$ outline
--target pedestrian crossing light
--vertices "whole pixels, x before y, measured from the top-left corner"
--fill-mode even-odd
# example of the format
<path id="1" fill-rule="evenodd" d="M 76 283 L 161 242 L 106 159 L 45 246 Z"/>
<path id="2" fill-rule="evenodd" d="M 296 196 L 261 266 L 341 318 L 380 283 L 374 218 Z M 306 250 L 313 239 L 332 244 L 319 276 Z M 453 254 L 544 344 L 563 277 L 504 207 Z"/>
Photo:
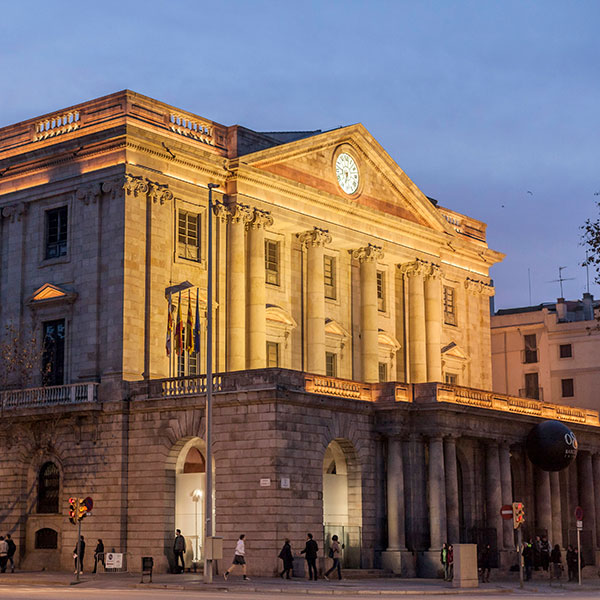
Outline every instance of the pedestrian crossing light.
<path id="1" fill-rule="evenodd" d="M 525 519 L 524 504 L 521 502 L 512 502 L 513 512 L 513 521 L 514 529 L 516 530 L 524 523 Z"/>

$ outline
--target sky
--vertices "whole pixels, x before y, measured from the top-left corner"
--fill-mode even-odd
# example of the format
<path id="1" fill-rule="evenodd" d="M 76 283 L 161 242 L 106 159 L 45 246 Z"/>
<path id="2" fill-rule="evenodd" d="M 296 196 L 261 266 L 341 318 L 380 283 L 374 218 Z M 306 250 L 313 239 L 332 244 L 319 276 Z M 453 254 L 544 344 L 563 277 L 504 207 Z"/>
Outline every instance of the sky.
<path id="1" fill-rule="evenodd" d="M 507 254 L 503 262 L 491 269 L 496 289 L 496 309 L 553 301 L 559 296 L 558 267 L 564 267 L 564 296 L 579 299 L 587 287 L 580 227 L 587 218 L 598 218 L 600 194 L 599 148 L 600 140 L 600 1 L 455 0 L 296 0 L 219 0 L 143 0 L 85 2 L 21 0 L 3 3 L 0 27 L 0 127 L 127 88 L 226 125 L 239 124 L 258 131 L 328 129 L 361 122 L 422 191 L 442 205 L 488 223 L 488 246 Z M 590 271 L 590 291 L 598 298 L 600 290 Z"/>

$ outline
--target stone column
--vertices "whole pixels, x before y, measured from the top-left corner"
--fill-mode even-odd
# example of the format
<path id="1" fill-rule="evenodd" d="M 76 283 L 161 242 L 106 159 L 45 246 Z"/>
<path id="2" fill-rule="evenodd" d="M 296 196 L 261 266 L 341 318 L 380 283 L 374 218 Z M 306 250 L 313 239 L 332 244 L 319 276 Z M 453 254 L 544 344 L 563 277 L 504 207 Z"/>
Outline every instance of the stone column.
<path id="1" fill-rule="evenodd" d="M 252 219 L 247 225 L 249 232 L 249 295 L 247 303 L 248 311 L 248 321 L 247 325 L 248 335 L 248 365 L 250 369 L 264 368 L 266 364 L 266 324 L 265 283 L 264 228 L 273 224 L 273 220 L 269 212 L 254 209 Z"/>
<path id="2" fill-rule="evenodd" d="M 430 550 L 438 550 L 446 540 L 447 534 L 446 502 L 445 485 L 444 456 L 443 440 L 441 436 L 430 437 L 429 444 L 429 467 L 428 471 L 429 495 L 430 545 Z"/>
<path id="3" fill-rule="evenodd" d="M 326 371 L 325 356 L 325 299 L 324 276 L 324 245 L 331 243 L 331 236 L 327 230 L 314 227 L 313 230 L 301 233 L 297 236 L 302 244 L 307 248 L 307 299 L 306 312 L 307 334 L 307 372 L 325 376 Z"/>
<path id="4" fill-rule="evenodd" d="M 502 505 L 511 505 L 513 501 L 513 496 L 510 461 L 510 448 L 507 443 L 503 443 L 500 447 L 499 457 L 500 461 L 501 486 L 502 490 Z M 502 520 L 503 525 L 502 529 L 503 535 L 503 546 L 507 549 L 514 549 L 514 528 L 512 520 Z M 498 511 L 501 509 L 498 506 Z"/>
<path id="5" fill-rule="evenodd" d="M 596 548 L 596 521 L 595 500 L 592 457 L 590 452 L 579 452 L 577 457 L 580 488 L 580 501 L 584 516 L 584 526 L 585 530 L 590 532 L 592 540 L 592 548 Z"/>
<path id="6" fill-rule="evenodd" d="M 535 469 L 536 499 L 536 523 L 539 528 L 547 530 L 548 539 L 552 542 L 551 538 L 552 532 L 552 512 L 550 488 L 550 482 L 549 473 L 538 468 Z"/>
<path id="7" fill-rule="evenodd" d="M 427 492 L 426 485 L 427 477 L 425 459 L 425 445 L 423 437 L 419 434 L 412 433 L 403 445 L 404 449 L 406 516 L 406 529 L 407 541 L 411 548 L 417 550 L 425 550 L 429 541 L 429 532 L 427 526 L 427 509 L 425 500 Z"/>
<path id="8" fill-rule="evenodd" d="M 404 515 L 405 511 L 404 492 L 404 482 L 402 448 L 402 442 L 398 437 L 390 436 L 388 440 L 387 475 L 387 513 L 388 535 L 388 545 L 387 552 L 392 551 L 405 550 L 405 534 Z"/>
<path id="9" fill-rule="evenodd" d="M 596 453 L 592 456 L 593 476 L 593 485 L 595 490 L 600 490 L 600 455 Z M 597 547 L 600 546 L 600 493 L 596 493 L 595 496 L 596 529 L 596 539 Z"/>
<path id="10" fill-rule="evenodd" d="M 378 320 L 377 297 L 377 274 L 376 261 L 384 256 L 381 247 L 369 244 L 352 252 L 352 256 L 360 262 L 361 313 L 361 344 L 362 378 L 364 382 L 371 383 L 378 382 L 379 378 L 378 361 Z"/>
<path id="11" fill-rule="evenodd" d="M 447 532 L 447 541 L 452 544 L 460 543 L 459 501 L 458 475 L 457 468 L 456 445 L 456 440 L 454 436 L 448 436 L 444 438 L 444 461 L 446 492 Z"/>
<path id="12" fill-rule="evenodd" d="M 560 480 L 558 472 L 550 472 L 550 479 L 551 500 L 552 520 L 552 544 L 559 544 L 559 546 L 563 547 L 562 525 L 562 512 L 560 488 Z"/>
<path id="13" fill-rule="evenodd" d="M 413 262 L 401 266 L 401 271 L 405 274 L 408 291 L 408 301 L 409 316 L 408 339 L 410 370 L 410 383 L 419 383 L 427 381 L 427 364 L 426 341 L 425 312 L 424 285 L 423 279 L 427 263 L 418 259 Z"/>
<path id="14" fill-rule="evenodd" d="M 240 203 L 233 203 L 227 206 L 228 235 L 227 252 L 228 267 L 227 271 L 228 281 L 227 306 L 227 370 L 236 371 L 246 369 L 246 250 L 245 229 L 252 219 L 252 213 L 249 207 Z"/>
<path id="15" fill-rule="evenodd" d="M 427 381 L 442 382 L 441 350 L 442 309 L 441 288 L 441 268 L 437 265 L 431 264 L 426 271 L 424 292 L 425 298 L 426 353 L 427 367 Z"/>
<path id="16" fill-rule="evenodd" d="M 502 505 L 502 494 L 500 464 L 498 443 L 491 441 L 487 443 L 486 454 L 486 495 L 487 523 L 488 527 L 496 529 L 499 547 L 503 539 L 503 533 L 502 519 L 500 513 L 500 509 Z"/>

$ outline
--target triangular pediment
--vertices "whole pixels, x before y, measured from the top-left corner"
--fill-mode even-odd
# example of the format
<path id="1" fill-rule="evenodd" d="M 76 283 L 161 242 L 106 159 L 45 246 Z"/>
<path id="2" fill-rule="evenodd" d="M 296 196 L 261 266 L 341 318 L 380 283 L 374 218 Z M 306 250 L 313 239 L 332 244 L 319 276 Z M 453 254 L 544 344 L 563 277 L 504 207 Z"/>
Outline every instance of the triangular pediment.
<path id="1" fill-rule="evenodd" d="M 76 293 L 65 289 L 50 283 L 46 283 L 41 286 L 31 295 L 27 301 L 27 305 L 35 305 L 50 302 L 59 302 L 63 301 L 72 302 L 78 297 Z"/>
<path id="2" fill-rule="evenodd" d="M 464 361 L 468 360 L 468 356 L 463 349 L 454 342 L 451 342 L 445 346 L 441 349 L 441 353 L 444 358 L 452 358 Z"/>
<path id="3" fill-rule="evenodd" d="M 241 160 L 244 164 L 286 180 L 338 198 L 358 206 L 362 206 L 436 230 L 454 235 L 454 230 L 433 203 L 421 191 L 360 123 L 245 155 Z M 355 190 L 351 184 L 345 192 L 338 178 L 340 171 L 339 155 L 345 155 L 341 160 L 355 164 L 358 183 Z"/>

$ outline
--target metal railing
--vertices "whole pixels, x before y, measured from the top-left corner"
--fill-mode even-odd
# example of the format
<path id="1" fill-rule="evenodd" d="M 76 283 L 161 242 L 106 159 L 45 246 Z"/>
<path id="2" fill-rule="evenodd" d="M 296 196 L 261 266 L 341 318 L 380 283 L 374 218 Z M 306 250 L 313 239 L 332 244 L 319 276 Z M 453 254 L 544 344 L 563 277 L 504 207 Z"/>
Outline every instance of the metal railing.
<path id="1" fill-rule="evenodd" d="M 49 407 L 58 405 L 88 403 L 86 402 L 97 402 L 97 393 L 98 383 L 81 383 L 58 386 L 53 386 L 13 390 L 7 390 L 0 392 L 0 406 L 2 410 L 22 408 L 28 408 Z"/>

